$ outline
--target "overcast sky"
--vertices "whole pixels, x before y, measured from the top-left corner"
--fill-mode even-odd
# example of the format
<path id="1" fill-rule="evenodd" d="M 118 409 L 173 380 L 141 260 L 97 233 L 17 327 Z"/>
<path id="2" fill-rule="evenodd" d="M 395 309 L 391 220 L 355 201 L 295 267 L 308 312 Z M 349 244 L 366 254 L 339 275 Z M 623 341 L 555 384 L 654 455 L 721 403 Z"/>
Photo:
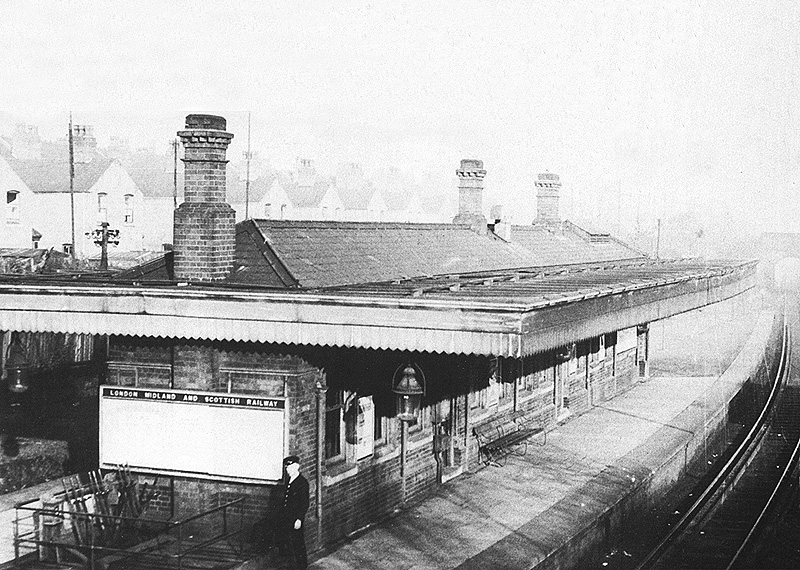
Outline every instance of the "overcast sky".
<path id="1" fill-rule="evenodd" d="M 133 145 L 165 147 L 189 112 L 222 114 L 237 139 L 229 157 L 240 158 L 247 135 L 247 113 L 252 113 L 252 146 L 276 166 L 288 166 L 296 156 L 314 158 L 322 165 L 359 161 L 369 170 L 394 164 L 415 175 L 417 181 L 455 191 L 453 174 L 460 158 L 482 158 L 488 171 L 485 206 L 505 202 L 520 224 L 533 218 L 532 183 L 536 173 L 547 170 L 561 174 L 566 187 L 562 213 L 586 218 L 605 209 L 645 224 L 693 208 L 699 225 L 800 230 L 797 113 L 799 7 L 795 1 L 612 2 L 547 0 L 506 2 L 311 2 L 113 1 L 0 0 L 0 132 L 8 134 L 17 121 L 37 124 L 46 139 L 64 135 L 70 110 L 78 123 L 93 124 L 102 145 L 112 135 L 128 137 Z"/>

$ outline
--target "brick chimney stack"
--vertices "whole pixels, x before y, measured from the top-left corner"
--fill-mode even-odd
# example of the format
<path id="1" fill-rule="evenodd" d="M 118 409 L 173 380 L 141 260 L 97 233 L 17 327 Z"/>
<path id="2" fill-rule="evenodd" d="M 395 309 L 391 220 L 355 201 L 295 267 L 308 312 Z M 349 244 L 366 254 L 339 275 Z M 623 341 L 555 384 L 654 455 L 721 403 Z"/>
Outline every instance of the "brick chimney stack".
<path id="1" fill-rule="evenodd" d="M 184 202 L 174 211 L 174 272 L 176 281 L 222 281 L 228 276 L 233 266 L 235 242 L 235 211 L 226 201 L 226 150 L 233 136 L 226 131 L 226 120 L 220 116 L 192 114 L 186 117 L 186 129 L 177 133 L 184 145 L 185 153 L 183 160 L 185 167 Z"/>
<path id="2" fill-rule="evenodd" d="M 559 197 L 561 186 L 559 175 L 548 173 L 540 173 L 535 183 L 537 194 L 537 214 L 533 224 L 552 225 L 560 225 L 561 221 L 559 210 Z"/>
<path id="3" fill-rule="evenodd" d="M 73 125 L 73 136 L 74 158 L 75 163 L 89 163 L 93 160 L 97 147 L 97 143 L 92 125 L 76 125 Z"/>
<path id="4" fill-rule="evenodd" d="M 461 159 L 460 168 L 456 171 L 459 181 L 459 208 L 457 216 L 453 220 L 454 224 L 469 224 L 473 230 L 482 233 L 487 231 L 487 222 L 482 212 L 483 200 L 484 178 L 486 174 L 481 160 L 469 159 Z"/>

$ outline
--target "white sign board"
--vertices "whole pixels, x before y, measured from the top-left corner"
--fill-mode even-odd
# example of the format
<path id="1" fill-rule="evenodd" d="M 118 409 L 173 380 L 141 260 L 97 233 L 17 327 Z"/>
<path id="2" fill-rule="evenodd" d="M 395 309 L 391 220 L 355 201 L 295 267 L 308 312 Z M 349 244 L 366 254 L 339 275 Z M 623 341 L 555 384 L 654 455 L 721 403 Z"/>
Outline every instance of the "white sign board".
<path id="1" fill-rule="evenodd" d="M 373 399 L 372 396 L 358 398 L 358 411 L 356 431 L 357 436 L 356 447 L 356 459 L 359 460 L 372 455 L 374 451 L 374 425 L 375 419 Z"/>
<path id="2" fill-rule="evenodd" d="M 141 389 L 110 386 L 100 386 L 100 465 L 111 469 L 118 465 L 129 465 L 131 469 L 193 476 L 240 480 L 279 480 L 282 476 L 282 460 L 285 454 L 285 399 L 235 394 L 155 389 Z"/>

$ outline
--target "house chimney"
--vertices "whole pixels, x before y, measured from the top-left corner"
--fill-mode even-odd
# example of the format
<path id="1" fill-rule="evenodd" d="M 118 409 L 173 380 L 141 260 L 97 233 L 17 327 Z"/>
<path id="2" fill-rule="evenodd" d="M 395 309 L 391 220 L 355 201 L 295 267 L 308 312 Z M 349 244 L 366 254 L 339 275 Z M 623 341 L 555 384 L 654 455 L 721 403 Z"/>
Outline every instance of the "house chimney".
<path id="1" fill-rule="evenodd" d="M 469 159 L 461 159 L 460 168 L 456 171 L 459 181 L 459 208 L 457 216 L 453 220 L 454 224 L 468 224 L 475 232 L 486 233 L 487 222 L 482 212 L 483 189 L 484 185 L 483 180 L 486 174 L 481 160 Z"/>
<path id="2" fill-rule="evenodd" d="M 97 141 L 94 134 L 92 125 L 73 125 L 73 135 L 74 161 L 77 163 L 90 163 L 97 148 Z"/>
<path id="3" fill-rule="evenodd" d="M 558 174 L 549 173 L 540 173 L 535 183 L 537 194 L 537 213 L 534 223 L 545 225 L 560 225 L 561 221 L 559 213 L 559 196 L 561 185 Z"/>
<path id="4" fill-rule="evenodd" d="M 184 146 L 184 202 L 174 211 L 174 274 L 177 281 L 222 281 L 228 276 L 233 266 L 235 241 L 235 211 L 226 201 L 226 150 L 233 136 L 226 131 L 226 120 L 220 116 L 192 114 L 186 117 L 186 129 L 177 133 Z"/>
<path id="5" fill-rule="evenodd" d="M 313 159 L 305 158 L 297 158 L 296 179 L 297 185 L 303 187 L 312 186 L 316 179 L 316 171 Z"/>
<path id="6" fill-rule="evenodd" d="M 12 139 L 12 156 L 19 160 L 40 160 L 42 157 L 42 141 L 38 132 L 38 127 L 26 124 L 16 124 Z"/>

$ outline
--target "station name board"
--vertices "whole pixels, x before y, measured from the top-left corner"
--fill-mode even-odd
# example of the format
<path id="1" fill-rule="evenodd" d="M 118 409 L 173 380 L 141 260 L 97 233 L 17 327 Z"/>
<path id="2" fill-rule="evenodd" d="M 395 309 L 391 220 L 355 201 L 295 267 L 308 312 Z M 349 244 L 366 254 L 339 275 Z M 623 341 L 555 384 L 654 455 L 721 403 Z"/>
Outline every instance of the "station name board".
<path id="1" fill-rule="evenodd" d="M 102 397 L 127 400 L 140 400 L 181 403 L 212 405 L 219 405 L 233 407 L 282 410 L 286 407 L 284 399 L 236 395 L 222 393 L 216 394 L 183 391 L 113 387 L 102 387 Z"/>
<path id="2" fill-rule="evenodd" d="M 129 465 L 132 470 L 231 481 L 279 481 L 282 476 L 282 459 L 287 453 L 287 398 L 233 393 L 164 389 L 154 389 L 104 385 L 100 387 L 99 410 L 99 457 L 101 466 L 111 468 L 116 465 Z"/>

